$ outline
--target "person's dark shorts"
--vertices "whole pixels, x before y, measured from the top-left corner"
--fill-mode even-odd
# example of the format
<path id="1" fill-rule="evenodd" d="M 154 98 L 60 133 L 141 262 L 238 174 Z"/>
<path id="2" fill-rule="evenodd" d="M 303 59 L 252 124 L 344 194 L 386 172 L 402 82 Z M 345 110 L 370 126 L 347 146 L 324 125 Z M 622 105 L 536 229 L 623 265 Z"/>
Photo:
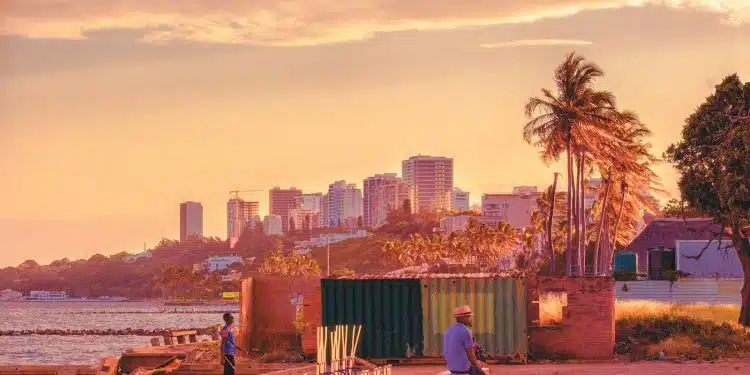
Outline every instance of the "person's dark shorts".
<path id="1" fill-rule="evenodd" d="M 235 357 L 232 355 L 224 355 L 224 367 L 223 374 L 226 375 L 235 375 Z"/>

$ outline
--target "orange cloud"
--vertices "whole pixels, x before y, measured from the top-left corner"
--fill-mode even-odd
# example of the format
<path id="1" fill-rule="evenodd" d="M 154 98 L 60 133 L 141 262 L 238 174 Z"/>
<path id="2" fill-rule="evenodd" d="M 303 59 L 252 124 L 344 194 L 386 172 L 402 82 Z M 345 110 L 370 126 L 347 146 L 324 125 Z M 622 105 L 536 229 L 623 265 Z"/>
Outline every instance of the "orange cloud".
<path id="1" fill-rule="evenodd" d="M 743 24 L 750 21 L 750 2 L 746 0 L 518 0 L 514 1 L 482 0 L 462 1 L 450 0 L 154 0 L 17 0 L 4 7 L 0 21 L 2 34 L 38 38 L 84 39 L 89 32 L 116 29 L 135 29 L 144 31 L 143 41 L 157 43 L 179 40 L 210 43 L 291 46 L 325 44 L 366 39 L 380 33 L 411 30 L 441 30 L 474 26 L 532 22 L 544 19 L 565 17 L 585 11 L 639 6 L 650 4 L 679 8 L 689 8 L 718 13 L 726 24 Z"/>
<path id="2" fill-rule="evenodd" d="M 487 48 L 508 48 L 512 47 L 543 46 L 576 46 L 589 45 L 594 44 L 590 41 L 580 40 L 554 39 L 524 39 L 520 40 L 514 40 L 506 42 L 496 43 L 481 44 L 480 47 Z"/>

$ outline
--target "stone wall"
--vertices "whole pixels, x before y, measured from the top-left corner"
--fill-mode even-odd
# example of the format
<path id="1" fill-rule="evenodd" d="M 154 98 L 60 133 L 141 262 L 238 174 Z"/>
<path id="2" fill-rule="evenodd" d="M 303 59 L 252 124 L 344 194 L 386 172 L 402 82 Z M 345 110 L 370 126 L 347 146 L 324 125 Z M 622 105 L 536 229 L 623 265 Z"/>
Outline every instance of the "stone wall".
<path id="1" fill-rule="evenodd" d="M 609 359 L 613 357 L 615 338 L 615 281 L 610 278 L 574 278 L 552 277 L 530 277 L 527 283 L 529 304 L 528 309 L 529 339 L 530 356 L 534 358 Z M 539 326 L 539 296 L 545 293 L 556 293 L 564 291 L 567 295 L 567 306 L 563 308 L 563 319 L 559 324 L 548 326 Z"/>

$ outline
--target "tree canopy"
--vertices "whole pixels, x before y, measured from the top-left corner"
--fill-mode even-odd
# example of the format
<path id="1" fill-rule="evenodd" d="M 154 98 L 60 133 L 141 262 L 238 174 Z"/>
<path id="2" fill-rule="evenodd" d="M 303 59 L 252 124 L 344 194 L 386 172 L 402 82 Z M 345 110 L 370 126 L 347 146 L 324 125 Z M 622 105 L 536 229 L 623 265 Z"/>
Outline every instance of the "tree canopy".
<path id="1" fill-rule="evenodd" d="M 739 320 L 741 324 L 750 325 L 750 245 L 747 228 L 750 222 L 750 121 L 736 121 L 737 118 L 750 112 L 750 83 L 743 83 L 735 73 L 727 77 L 716 87 L 715 92 L 686 119 L 683 127 L 681 140 L 669 146 L 665 155 L 680 173 L 678 184 L 683 201 L 696 211 L 711 217 L 725 229 L 716 234 L 720 237 L 728 235 L 742 262 L 745 277 L 745 282 L 742 293 L 744 302 Z"/>

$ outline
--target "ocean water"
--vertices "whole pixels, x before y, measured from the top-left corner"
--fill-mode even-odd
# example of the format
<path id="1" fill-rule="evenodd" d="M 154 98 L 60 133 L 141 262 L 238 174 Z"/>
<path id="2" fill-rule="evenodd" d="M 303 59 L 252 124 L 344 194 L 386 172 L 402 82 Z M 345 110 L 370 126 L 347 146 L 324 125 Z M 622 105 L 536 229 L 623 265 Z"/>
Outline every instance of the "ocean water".
<path id="1" fill-rule="evenodd" d="M 73 330 L 96 329 L 100 330 L 113 329 L 139 329 L 198 328 L 222 323 L 222 311 L 236 312 L 239 306 L 166 306 L 155 303 L 125 302 L 0 302 L 0 331 L 47 329 L 68 329 Z M 103 357 L 110 355 L 118 355 L 129 348 L 150 345 L 151 336 L 129 336 L 67 335 L 63 336 L 41 335 L 23 335 L 19 336 L 0 336 L 0 364 L 96 364 Z"/>

